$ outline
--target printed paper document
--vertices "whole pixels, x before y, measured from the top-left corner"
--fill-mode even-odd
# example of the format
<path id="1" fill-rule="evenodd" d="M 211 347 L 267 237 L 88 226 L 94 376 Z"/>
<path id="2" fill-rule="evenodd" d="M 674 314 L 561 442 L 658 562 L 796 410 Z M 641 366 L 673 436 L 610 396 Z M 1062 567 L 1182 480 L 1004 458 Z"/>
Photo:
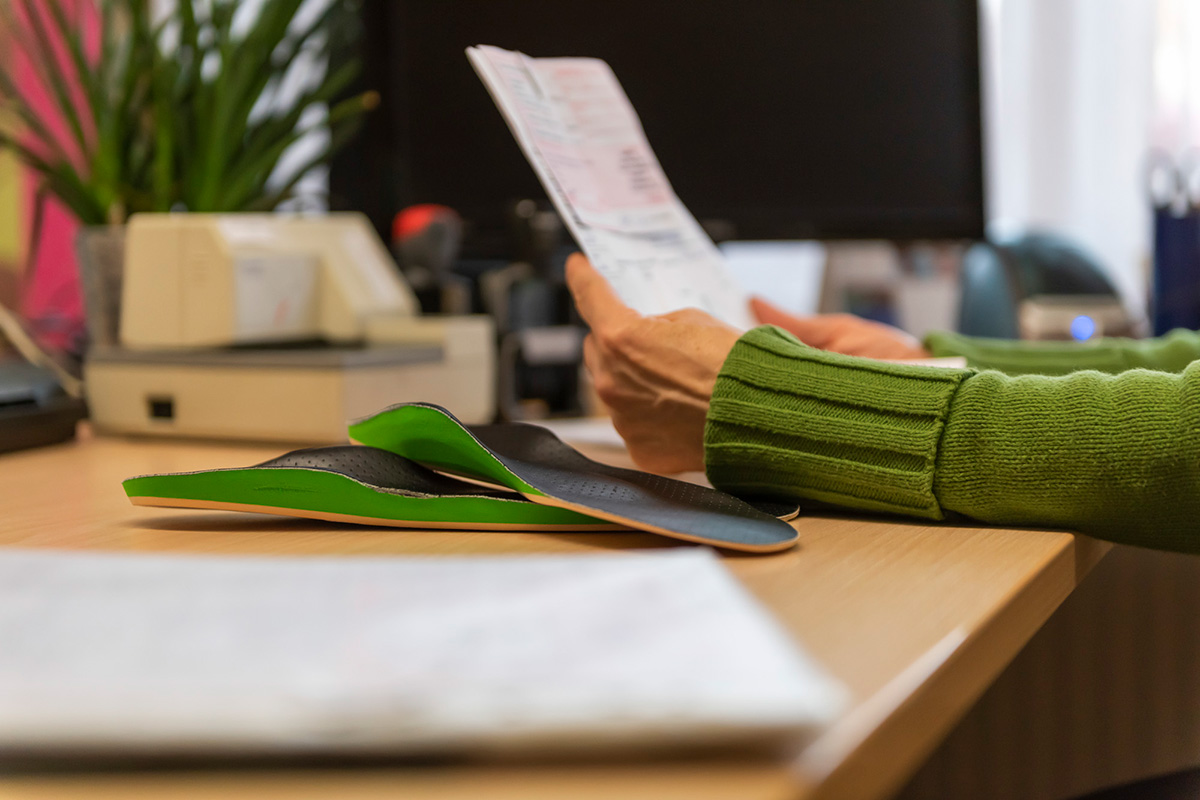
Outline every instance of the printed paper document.
<path id="1" fill-rule="evenodd" d="M 559 213 L 586 254 L 626 303 L 644 314 L 660 314 L 693 305 L 742 330 L 755 326 L 745 291 L 734 280 L 715 245 L 677 197 L 647 141 L 639 119 L 607 62 L 591 58 L 531 58 L 521 53 L 481 45 L 467 50 L 470 60 L 488 88 Z"/>

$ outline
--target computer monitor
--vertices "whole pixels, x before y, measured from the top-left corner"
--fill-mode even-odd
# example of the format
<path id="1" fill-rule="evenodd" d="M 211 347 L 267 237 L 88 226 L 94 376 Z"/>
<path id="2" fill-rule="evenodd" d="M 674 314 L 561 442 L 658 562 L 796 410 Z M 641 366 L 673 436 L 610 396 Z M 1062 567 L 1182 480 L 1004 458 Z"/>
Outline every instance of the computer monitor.
<path id="1" fill-rule="evenodd" d="M 492 44 L 538 56 L 594 55 L 609 62 L 641 117 L 646 133 L 679 197 L 701 221 L 713 220 L 737 239 L 883 238 L 897 240 L 982 238 L 984 224 L 977 0 L 387 0 L 367 0 L 364 5 L 366 80 L 384 99 L 361 141 L 341 155 L 332 170 L 334 203 L 367 211 L 381 227 L 404 205 L 428 201 L 452 206 L 468 221 L 468 252 L 504 249 L 504 207 L 514 199 L 546 196 L 463 51 L 469 44 Z"/>

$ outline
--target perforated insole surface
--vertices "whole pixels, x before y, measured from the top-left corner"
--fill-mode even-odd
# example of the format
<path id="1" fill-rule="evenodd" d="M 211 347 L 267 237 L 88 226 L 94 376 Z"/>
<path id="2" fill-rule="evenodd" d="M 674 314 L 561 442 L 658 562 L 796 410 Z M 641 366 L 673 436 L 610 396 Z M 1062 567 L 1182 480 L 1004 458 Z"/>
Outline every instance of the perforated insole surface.
<path id="1" fill-rule="evenodd" d="M 792 547 L 798 536 L 793 528 L 785 522 L 730 495 L 705 487 L 643 472 L 602 465 L 577 452 L 541 426 L 513 424 L 467 428 L 445 409 L 434 405 L 413 403 L 394 406 L 350 425 L 351 438 L 363 444 L 387 450 L 441 470 L 486 480 L 517 491 L 535 503 L 561 507 L 672 537 L 737 550 L 768 552 Z"/>
<path id="2" fill-rule="evenodd" d="M 520 462 L 533 471 L 540 467 L 592 475 L 600 475 L 619 481 L 626 481 L 688 502 L 695 496 L 680 487 L 693 487 L 708 492 L 716 491 L 689 483 L 644 472 L 617 467 L 592 460 L 558 438 L 556 434 L 541 426 L 521 423 L 508 423 L 499 425 L 465 426 L 486 447 L 503 458 Z M 758 511 L 783 520 L 788 520 L 798 516 L 799 508 L 796 504 L 768 500 L 753 499 L 743 501 Z M 729 495 L 717 492 L 725 497 L 741 502 Z"/>
<path id="3" fill-rule="evenodd" d="M 483 487 L 442 475 L 394 453 L 365 446 L 349 445 L 296 450 L 254 466 L 140 476 L 128 479 L 122 484 L 134 505 L 250 511 L 337 521 L 404 527 L 509 530 L 606 530 L 623 526 L 568 510 L 534 504 L 515 492 Z"/>

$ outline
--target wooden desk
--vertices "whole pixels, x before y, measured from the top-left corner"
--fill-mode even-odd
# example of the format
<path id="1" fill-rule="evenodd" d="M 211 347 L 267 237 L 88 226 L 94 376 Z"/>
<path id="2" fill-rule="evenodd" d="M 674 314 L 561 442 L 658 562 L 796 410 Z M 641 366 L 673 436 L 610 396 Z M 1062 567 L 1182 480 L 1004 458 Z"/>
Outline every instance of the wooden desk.
<path id="1" fill-rule="evenodd" d="M 963 527 L 827 516 L 797 519 L 801 545 L 790 552 L 765 556 L 728 556 L 725 563 L 855 696 L 849 711 L 804 752 L 776 757 L 657 761 L 623 764 L 373 766 L 355 769 L 225 769 L 134 773 L 46 774 L 0 770 L 0 796 L 7 798 L 117 798 L 378 798 L 671 798 L 762 798 L 882 798 L 896 790 L 1106 551 L 1107 545 L 1067 533 Z M 366 528 L 256 516 L 134 508 L 125 499 L 119 481 L 134 474 L 250 464 L 280 453 L 283 448 L 85 438 L 78 443 L 0 457 L 0 546 L 81 550 L 293 555 L 433 555 L 565 553 L 680 546 L 650 534 L 540 534 L 412 531 Z"/>

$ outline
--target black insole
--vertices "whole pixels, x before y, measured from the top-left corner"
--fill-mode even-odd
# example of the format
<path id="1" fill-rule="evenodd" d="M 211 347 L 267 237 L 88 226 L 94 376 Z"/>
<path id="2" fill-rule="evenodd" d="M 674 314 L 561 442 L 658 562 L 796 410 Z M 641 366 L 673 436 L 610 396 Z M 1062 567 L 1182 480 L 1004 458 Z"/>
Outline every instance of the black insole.
<path id="1" fill-rule="evenodd" d="M 254 466 L 261 468 L 301 468 L 316 469 L 344 475 L 367 485 L 394 490 L 405 493 L 438 496 L 474 496 L 498 498 L 527 502 L 524 497 L 515 492 L 482 486 L 453 478 L 431 470 L 409 459 L 386 450 L 360 445 L 340 445 L 302 449 L 290 452 Z"/>
<path id="2" fill-rule="evenodd" d="M 718 544 L 723 542 L 755 548 L 771 548 L 796 539 L 796 531 L 776 517 L 790 514 L 795 507 L 777 503 L 769 504 L 770 511 L 761 510 L 735 497 L 707 487 L 644 472 L 605 465 L 588 458 L 561 441 L 554 433 L 540 426 L 517 423 L 469 427 L 476 439 L 495 454 L 514 474 L 551 497 L 576 507 L 611 513 L 634 525 L 644 524 Z"/>

